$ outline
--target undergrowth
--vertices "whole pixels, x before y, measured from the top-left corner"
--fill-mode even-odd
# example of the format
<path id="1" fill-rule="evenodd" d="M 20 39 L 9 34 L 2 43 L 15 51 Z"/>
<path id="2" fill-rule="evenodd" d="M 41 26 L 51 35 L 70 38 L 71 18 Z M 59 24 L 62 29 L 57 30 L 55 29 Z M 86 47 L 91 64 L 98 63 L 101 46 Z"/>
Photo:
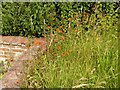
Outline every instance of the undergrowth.
<path id="1" fill-rule="evenodd" d="M 64 33 L 64 28 L 60 27 L 55 30 L 54 31 L 54 35 L 51 31 L 51 35 L 46 37 L 49 44 L 47 47 L 47 51 L 43 54 L 39 54 L 37 55 L 38 59 L 30 60 L 26 65 L 25 69 L 26 73 L 25 73 L 23 81 L 25 82 L 21 86 L 21 87 L 28 88 L 117 88 L 118 82 L 118 74 L 119 76 L 118 67 L 118 45 L 117 24 L 113 25 L 115 19 L 107 16 L 102 18 L 98 24 L 91 27 L 89 23 L 88 30 L 88 31 L 84 30 L 84 28 L 80 25 L 73 28 L 70 23 L 68 28 L 67 33 Z M 50 28 L 48 28 L 52 31 L 54 29 Z"/>

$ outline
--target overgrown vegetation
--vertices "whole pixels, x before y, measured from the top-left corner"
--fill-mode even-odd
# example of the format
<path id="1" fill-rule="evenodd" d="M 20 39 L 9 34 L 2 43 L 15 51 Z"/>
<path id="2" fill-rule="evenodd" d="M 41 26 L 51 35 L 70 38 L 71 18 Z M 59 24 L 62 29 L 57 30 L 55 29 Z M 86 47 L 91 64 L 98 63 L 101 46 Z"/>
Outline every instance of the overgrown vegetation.
<path id="1" fill-rule="evenodd" d="M 0 81 L 2 79 L 4 75 L 8 70 L 8 69 L 10 66 L 10 64 L 8 60 L 4 61 L 0 61 Z"/>
<path id="2" fill-rule="evenodd" d="M 54 29 L 52 25 L 51 25 L 47 27 L 50 32 L 50 36 L 46 35 L 44 36 L 47 38 L 47 42 L 49 42 L 46 53 L 39 55 L 37 55 L 37 59 L 32 60 L 26 63 L 25 74 L 23 81 L 25 82 L 21 86 L 21 87 L 28 88 L 118 88 L 118 76 L 120 73 L 118 70 L 118 23 L 118 11 L 114 12 L 103 15 L 103 12 L 99 11 L 101 10 L 100 6 L 105 5 L 101 3 L 98 3 L 95 13 L 90 15 L 89 17 L 88 13 L 84 12 L 83 15 L 79 13 L 76 14 L 71 17 L 62 19 L 62 22 L 68 21 L 68 24 L 61 23 L 63 24 Z M 82 20 L 80 24 L 80 18 L 82 15 Z M 113 10 L 108 10 L 109 13 Z M 111 5 L 111 3 L 108 4 Z M 67 32 L 64 31 L 67 30 Z M 64 7 L 67 8 L 69 7 Z M 65 27 L 63 26 L 66 25 Z"/>
<path id="3" fill-rule="evenodd" d="M 43 54 L 38 54 L 36 59 L 26 62 L 24 77 L 23 79 L 24 83 L 22 83 L 21 87 L 28 88 L 69 88 L 118 88 L 118 76 L 120 72 L 118 70 L 118 30 L 119 12 L 120 8 L 118 3 L 113 2 L 112 4 L 107 2 L 103 3 L 74 2 L 76 3 L 70 2 L 65 3 L 51 2 L 47 3 L 37 2 L 32 3 L 28 2 L 23 2 L 11 3 L 4 2 L 2 5 L 2 18 L 3 30 L 2 35 L 17 35 L 35 37 L 39 37 L 44 36 L 49 44 L 47 47 L 47 51 Z"/>

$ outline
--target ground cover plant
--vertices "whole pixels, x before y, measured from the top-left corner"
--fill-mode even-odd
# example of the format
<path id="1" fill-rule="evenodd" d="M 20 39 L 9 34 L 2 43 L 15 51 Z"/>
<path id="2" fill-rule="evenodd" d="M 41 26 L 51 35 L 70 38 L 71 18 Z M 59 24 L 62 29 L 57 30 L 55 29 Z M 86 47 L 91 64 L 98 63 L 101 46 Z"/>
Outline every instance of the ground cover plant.
<path id="1" fill-rule="evenodd" d="M 47 29 L 51 31 L 50 35 L 45 35 L 49 44 L 47 47 L 47 51 L 43 54 L 39 54 L 37 55 L 37 59 L 32 60 L 26 63 L 24 79 L 24 84 L 21 85 L 21 87 L 28 88 L 118 88 L 118 76 L 120 73 L 118 70 L 118 21 L 117 14 L 113 15 L 102 15 L 102 13 L 98 12 L 99 10 L 95 13 L 99 13 L 97 18 L 94 16 L 97 14 L 93 14 L 90 18 L 89 22 L 87 21 L 89 17 L 85 11 L 83 15 L 83 20 L 80 24 L 79 20 L 79 16 L 81 16 L 81 14 L 76 14 L 66 20 L 70 23 L 68 23 L 68 28 L 64 27 L 63 28 L 64 24 L 56 27 L 55 29 L 48 25 Z M 67 28 L 67 32 L 66 31 Z"/>
<path id="2" fill-rule="evenodd" d="M 10 60 L 6 60 L 4 61 L 0 61 L 0 81 L 2 79 L 4 75 L 8 70 L 11 66 L 11 61 Z"/>

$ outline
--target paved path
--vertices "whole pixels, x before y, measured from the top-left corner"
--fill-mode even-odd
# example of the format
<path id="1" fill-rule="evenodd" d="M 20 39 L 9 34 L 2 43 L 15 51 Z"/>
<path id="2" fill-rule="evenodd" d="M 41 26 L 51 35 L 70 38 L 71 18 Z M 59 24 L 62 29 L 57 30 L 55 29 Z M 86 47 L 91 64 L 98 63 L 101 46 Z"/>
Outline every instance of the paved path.
<path id="1" fill-rule="evenodd" d="M 0 90 L 3 88 L 5 88 L 5 87 L 2 82 L 2 80 L 0 80 Z"/>
<path id="2" fill-rule="evenodd" d="M 34 41 L 32 46 L 30 46 L 30 47 L 27 51 L 23 52 L 20 56 L 18 56 L 16 60 L 11 63 L 11 67 L 9 69 L 7 73 L 5 73 L 4 77 L 3 77 L 1 81 L 0 79 L 0 89 L 3 88 L 19 88 L 19 86 L 22 81 L 21 82 L 22 78 L 22 75 L 24 66 L 24 62 L 27 60 L 31 60 L 32 59 L 37 55 L 37 51 L 40 50 L 39 52 L 44 52 L 46 50 L 46 46 L 47 44 L 45 40 L 46 39 L 33 39 Z M 9 36 L 5 38 L 9 38 L 8 37 L 10 38 L 11 37 Z M 9 40 L 8 41 L 9 43 Z M 22 42 L 23 44 L 23 41 Z"/>

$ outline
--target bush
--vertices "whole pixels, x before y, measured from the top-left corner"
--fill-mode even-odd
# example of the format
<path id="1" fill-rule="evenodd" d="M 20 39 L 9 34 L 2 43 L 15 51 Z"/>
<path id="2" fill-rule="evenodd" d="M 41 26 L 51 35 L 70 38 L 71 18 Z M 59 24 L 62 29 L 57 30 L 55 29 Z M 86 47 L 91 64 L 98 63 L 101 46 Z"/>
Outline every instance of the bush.
<path id="1" fill-rule="evenodd" d="M 117 3 L 95 3 L 89 2 L 91 3 L 85 2 L 67 2 L 63 3 L 57 2 L 3 2 L 2 5 L 2 35 L 26 36 L 39 37 L 46 35 L 44 34 L 49 34 L 51 30 L 50 28 L 52 28 L 54 32 L 55 30 L 55 29 L 60 27 L 61 25 L 64 29 L 63 32 L 67 32 L 70 23 L 72 27 L 76 27 L 77 25 L 82 24 L 83 28 L 83 29 L 88 30 L 88 24 L 92 21 L 90 19 L 94 18 L 93 22 L 94 21 L 91 26 L 92 27 L 101 19 L 100 16 L 103 15 L 111 15 L 112 17 L 113 12 L 118 8 Z M 73 21 L 77 19 L 77 23 Z M 72 20 L 71 24 L 70 21 L 70 20 Z"/>

